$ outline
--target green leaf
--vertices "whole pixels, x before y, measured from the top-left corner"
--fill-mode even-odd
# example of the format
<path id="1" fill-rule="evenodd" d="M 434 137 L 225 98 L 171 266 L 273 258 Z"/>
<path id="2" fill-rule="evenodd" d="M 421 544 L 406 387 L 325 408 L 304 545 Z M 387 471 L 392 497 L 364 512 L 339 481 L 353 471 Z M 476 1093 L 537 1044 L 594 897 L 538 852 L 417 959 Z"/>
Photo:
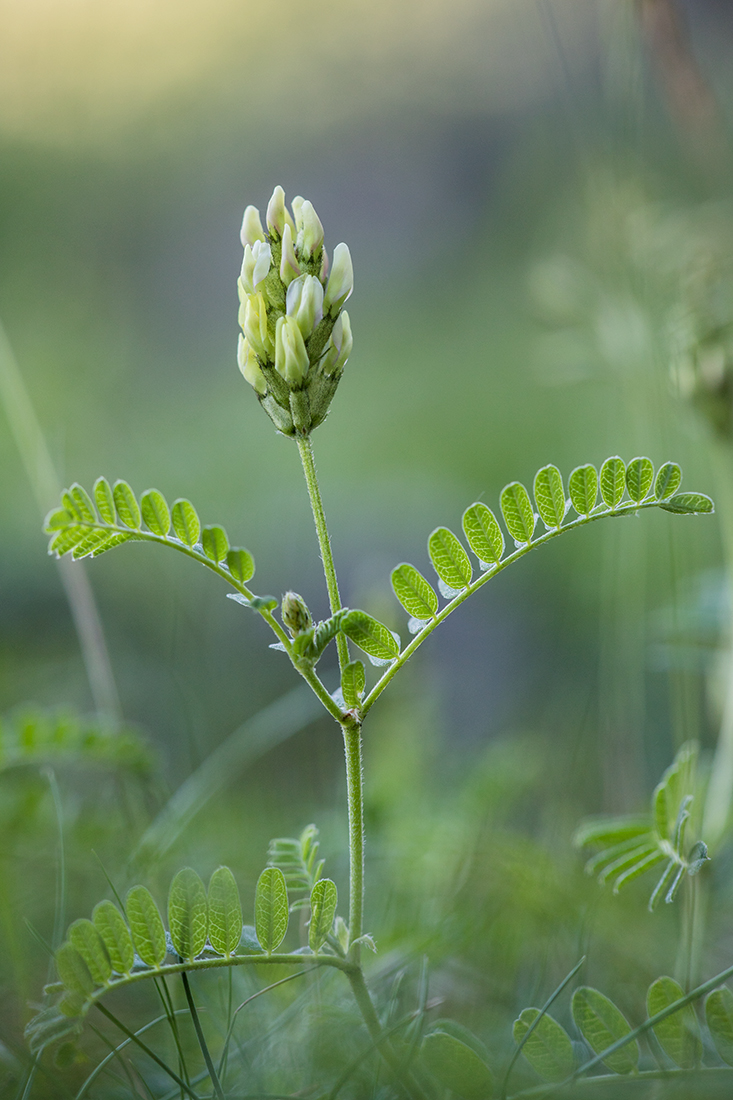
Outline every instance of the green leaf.
<path id="1" fill-rule="evenodd" d="M 143 493 L 141 500 L 141 510 L 143 519 L 152 533 L 164 537 L 168 535 L 171 524 L 170 514 L 166 500 L 158 490 L 152 488 Z"/>
<path id="2" fill-rule="evenodd" d="M 463 529 L 470 547 L 482 563 L 489 565 L 495 565 L 500 561 L 504 551 L 504 537 L 498 522 L 492 511 L 480 501 L 470 506 L 464 513 L 462 521 Z"/>
<path id="3" fill-rule="evenodd" d="M 124 919 L 114 904 L 108 900 L 104 900 L 95 906 L 92 915 L 92 921 L 105 946 L 114 970 L 120 974 L 128 974 L 134 963 L 134 949 L 131 934 Z"/>
<path id="4" fill-rule="evenodd" d="M 450 1089 L 463 1100 L 488 1100 L 493 1092 L 493 1077 L 488 1066 L 471 1047 L 446 1031 L 436 1030 L 426 1035 L 422 1043 L 420 1052 L 422 1061 L 431 1074 L 446 1088 Z"/>
<path id="5" fill-rule="evenodd" d="M 140 884 L 131 888 L 126 897 L 126 910 L 136 951 L 141 960 L 149 966 L 158 967 L 164 960 L 166 953 L 166 942 L 164 926 L 156 904 L 148 890 Z"/>
<path id="6" fill-rule="evenodd" d="M 112 971 L 111 963 L 101 938 L 93 923 L 89 920 L 82 918 L 72 923 L 68 931 L 68 939 L 78 952 L 86 964 L 92 978 L 97 985 L 105 985 L 108 981 Z"/>
<path id="7" fill-rule="evenodd" d="M 172 506 L 172 522 L 177 537 L 185 544 L 192 548 L 198 542 L 201 526 L 198 515 L 193 505 L 187 500 L 179 497 Z"/>
<path id="8" fill-rule="evenodd" d="M 74 502 L 77 513 L 83 521 L 90 524 L 98 522 L 98 518 L 93 504 L 89 496 L 80 484 L 74 483 L 69 490 L 69 494 Z"/>
<path id="9" fill-rule="evenodd" d="M 311 917 L 309 925 L 309 946 L 315 954 L 322 947 L 331 931 L 335 917 L 338 899 L 336 885 L 331 879 L 322 879 L 316 882 L 311 892 Z"/>
<path id="10" fill-rule="evenodd" d="M 25 1030 L 25 1036 L 28 1041 L 31 1053 L 35 1055 L 43 1051 L 46 1047 L 72 1035 L 78 1035 L 81 1030 L 81 1023 L 60 1011 L 57 1005 L 41 1009 L 29 1022 Z"/>
<path id="11" fill-rule="evenodd" d="M 252 556 L 245 548 L 231 548 L 226 555 L 226 561 L 227 567 L 234 579 L 245 585 L 252 577 L 255 571 L 255 564 Z"/>
<path id="12" fill-rule="evenodd" d="M 504 487 L 500 496 L 500 503 L 506 526 L 516 543 L 521 544 L 526 544 L 530 542 L 534 531 L 535 519 L 533 509 L 526 488 L 520 482 L 513 482 Z"/>
<path id="13" fill-rule="evenodd" d="M 178 954 L 182 959 L 191 961 L 202 952 L 206 943 L 208 926 L 208 908 L 206 890 L 198 874 L 192 868 L 188 867 L 178 871 L 171 884 L 168 899 L 168 917 L 171 939 Z"/>
<path id="14" fill-rule="evenodd" d="M 85 529 L 85 536 L 73 549 L 73 555 L 74 560 L 79 560 L 93 553 L 102 546 L 106 544 L 111 537 L 109 531 L 93 529 Z"/>
<path id="15" fill-rule="evenodd" d="M 709 514 L 714 512 L 714 504 L 711 498 L 702 493 L 679 493 L 660 504 L 661 508 L 670 512 L 678 514 Z"/>
<path id="16" fill-rule="evenodd" d="M 97 557 L 118 545 L 131 540 L 138 541 L 141 537 L 130 532 L 131 533 L 116 533 L 110 534 L 107 541 L 97 546 L 93 552 L 93 557 Z"/>
<path id="17" fill-rule="evenodd" d="M 202 534 L 202 544 L 204 552 L 211 560 L 217 563 L 222 562 L 227 556 L 229 549 L 228 539 L 226 533 L 222 527 L 217 525 L 204 527 Z"/>
<path id="18" fill-rule="evenodd" d="M 692 1005 L 688 1004 L 675 1013 L 656 1024 L 652 1029 L 661 1047 L 674 1063 L 682 1069 L 692 1069 L 696 1067 L 702 1056 L 703 1051 L 697 1018 Z M 647 994 L 647 1016 L 652 1017 L 684 996 L 684 992 L 678 983 L 669 977 L 663 976 L 652 983 Z"/>
<path id="19" fill-rule="evenodd" d="M 554 1082 L 561 1081 L 573 1071 L 575 1062 L 571 1040 L 566 1031 L 550 1016 L 545 1014 L 524 1044 L 522 1051 L 526 1059 L 539 1075 L 545 1079 Z M 513 1025 L 513 1035 L 515 1042 L 520 1043 L 527 1034 L 532 1024 L 540 1015 L 540 1010 L 536 1008 L 525 1008 Z"/>
<path id="20" fill-rule="evenodd" d="M 555 529 L 560 527 L 565 515 L 565 498 L 562 477 L 558 469 L 553 465 L 548 465 L 537 472 L 534 481 L 534 494 L 539 514 L 548 529 Z"/>
<path id="21" fill-rule="evenodd" d="M 113 496 L 118 516 L 124 525 L 133 529 L 139 529 L 141 524 L 141 513 L 136 498 L 129 484 L 122 480 L 118 480 L 114 485 Z"/>
<path id="22" fill-rule="evenodd" d="M 222 866 L 214 871 L 210 880 L 208 892 L 209 940 L 216 951 L 228 957 L 234 952 L 241 938 L 243 923 L 242 910 L 238 888 L 233 874 L 228 867 Z"/>
<path id="23" fill-rule="evenodd" d="M 341 677 L 341 684 L 344 703 L 347 709 L 351 709 L 359 705 L 365 689 L 365 671 L 363 663 L 357 660 L 349 663 L 344 667 Z"/>
<path id="24" fill-rule="evenodd" d="M 380 660 L 392 660 L 399 655 L 399 645 L 392 633 L 381 623 L 361 610 L 352 610 L 347 613 L 341 621 L 341 631 L 369 655 Z"/>
<path id="25" fill-rule="evenodd" d="M 679 488 L 682 478 L 681 470 L 678 464 L 672 462 L 668 462 L 663 465 L 658 472 L 655 480 L 654 495 L 657 500 L 665 500 L 674 495 Z"/>
<path id="26" fill-rule="evenodd" d="M 593 1052 L 598 1055 L 631 1031 L 630 1026 L 620 1010 L 604 994 L 590 987 L 580 987 L 574 993 L 572 999 L 572 1014 L 576 1025 Z M 638 1067 L 639 1055 L 639 1043 L 634 1040 L 603 1061 L 612 1072 L 621 1074 L 634 1073 Z"/>
<path id="27" fill-rule="evenodd" d="M 580 515 L 589 515 L 595 506 L 598 489 L 598 476 L 595 468 L 591 463 L 573 470 L 569 478 L 569 493 L 572 504 L 576 512 Z"/>
<path id="28" fill-rule="evenodd" d="M 600 473 L 600 489 L 603 502 L 610 508 L 616 508 L 623 498 L 626 485 L 625 474 L 625 464 L 619 456 L 612 456 L 603 463 Z"/>
<path id="29" fill-rule="evenodd" d="M 733 1066 L 733 995 L 728 988 L 724 987 L 712 992 L 708 997 L 705 1003 L 705 1009 L 707 1025 L 719 1056 L 728 1066 Z"/>
<path id="30" fill-rule="evenodd" d="M 646 497 L 651 488 L 654 476 L 653 463 L 647 457 L 639 457 L 632 460 L 629 464 L 626 471 L 626 485 L 631 500 L 638 503 Z"/>
<path id="31" fill-rule="evenodd" d="M 617 844 L 649 832 L 650 824 L 648 817 L 632 817 L 624 815 L 619 817 L 601 817 L 589 818 L 579 824 L 573 836 L 573 842 L 576 847 L 584 847 L 588 845 L 604 846 Z"/>
<path id="32" fill-rule="evenodd" d="M 93 490 L 97 508 L 102 519 L 106 523 L 111 525 L 115 523 L 115 506 L 112 488 L 104 477 L 100 477 L 94 482 Z"/>
<path id="33" fill-rule="evenodd" d="M 429 537 L 428 544 L 429 555 L 433 566 L 440 579 L 451 589 L 459 590 L 466 587 L 471 583 L 472 569 L 470 561 L 466 552 L 459 540 L 449 529 L 442 527 L 433 531 Z"/>
<path id="34" fill-rule="evenodd" d="M 55 554 L 59 558 L 81 543 L 88 535 L 88 528 L 76 526 L 63 528 L 51 541 L 49 547 L 49 551 Z"/>
<path id="35" fill-rule="evenodd" d="M 47 515 L 44 521 L 43 528 L 44 532 L 48 534 L 61 530 L 76 522 L 76 518 L 68 511 L 64 508 L 57 508 L 50 511 Z"/>
<path id="36" fill-rule="evenodd" d="M 255 926 L 258 941 L 268 955 L 273 953 L 284 939 L 288 925 L 288 906 L 286 882 L 282 871 L 277 867 L 268 867 L 262 872 L 257 883 L 255 899 Z"/>
<path id="37" fill-rule="evenodd" d="M 60 945 L 55 954 L 56 967 L 60 979 L 66 989 L 71 993 L 85 998 L 94 990 L 94 981 L 84 960 L 75 947 L 68 941 Z"/>
<path id="38" fill-rule="evenodd" d="M 657 850 L 651 852 L 621 874 L 616 879 L 613 886 L 613 890 L 614 894 L 618 894 L 622 888 L 661 862 L 666 858 L 663 852 Z"/>
<path id="39" fill-rule="evenodd" d="M 438 609 L 438 597 L 430 584 L 418 571 L 415 567 L 407 563 L 402 563 L 395 568 L 391 575 L 391 581 L 396 596 L 408 614 L 419 620 L 427 620 L 433 617 Z"/>

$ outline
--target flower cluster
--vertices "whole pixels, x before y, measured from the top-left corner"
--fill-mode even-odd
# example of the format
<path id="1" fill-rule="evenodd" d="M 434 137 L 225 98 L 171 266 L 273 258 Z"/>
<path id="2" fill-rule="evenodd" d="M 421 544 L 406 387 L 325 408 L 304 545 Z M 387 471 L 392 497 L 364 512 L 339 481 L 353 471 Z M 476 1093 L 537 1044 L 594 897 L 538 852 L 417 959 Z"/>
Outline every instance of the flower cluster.
<path id="1" fill-rule="evenodd" d="M 348 246 L 342 243 L 335 247 L 331 269 L 323 242 L 324 230 L 312 203 L 298 196 L 292 200 L 292 216 L 286 207 L 283 189 L 277 186 L 267 206 L 265 230 L 256 207 L 247 206 L 240 233 L 245 253 L 238 285 L 240 304 L 239 319 L 243 334 L 239 336 L 238 363 L 244 378 L 252 385 L 263 407 L 281 434 L 306 436 L 324 420 L 352 347 L 352 334 L 348 314 L 342 307 L 353 290 L 353 268 Z"/>

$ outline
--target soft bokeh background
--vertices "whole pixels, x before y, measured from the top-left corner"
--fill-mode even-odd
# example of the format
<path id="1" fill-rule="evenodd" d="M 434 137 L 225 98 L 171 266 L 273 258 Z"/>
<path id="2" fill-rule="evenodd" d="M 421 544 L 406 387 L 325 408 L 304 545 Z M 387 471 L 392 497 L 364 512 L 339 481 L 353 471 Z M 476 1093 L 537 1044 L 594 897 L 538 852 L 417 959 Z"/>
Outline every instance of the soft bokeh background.
<path id="1" fill-rule="evenodd" d="M 678 3 L 682 40 L 664 31 L 664 0 L 452 0 L 257 5 L 248 1 L 5 0 L 0 6 L 0 315 L 60 479 L 90 485 L 99 473 L 192 502 L 256 555 L 258 592 L 301 591 L 317 615 L 327 606 L 296 448 L 276 435 L 236 369 L 238 230 L 244 204 L 265 205 L 275 182 L 314 201 L 330 247 L 347 240 L 355 263 L 354 351 L 327 423 L 313 437 L 345 602 L 371 611 L 405 636 L 405 617 L 390 591 L 389 570 L 405 559 L 427 570 L 426 536 L 438 523 L 457 527 L 464 508 L 552 461 L 563 470 L 616 453 L 680 461 L 689 488 L 726 495 L 728 360 L 681 382 L 680 320 L 695 314 L 709 343 L 724 346 L 731 318 L 729 189 L 733 11 L 725 0 Z M 375 712 L 367 732 L 369 923 L 382 949 L 374 964 L 377 984 L 428 955 L 441 1007 L 506 1052 L 515 1011 L 544 996 L 585 950 L 589 977 L 638 1015 L 644 982 L 675 965 L 677 914 L 646 915 L 644 887 L 618 901 L 587 880 L 569 838 L 584 813 L 642 810 L 661 771 L 689 736 L 713 752 L 720 720 L 726 615 L 718 520 L 649 515 L 627 524 L 602 524 L 551 545 L 491 584 L 432 638 Z M 318 822 L 330 872 L 346 890 L 344 791 L 339 740 L 328 721 L 312 721 L 282 656 L 268 649 L 266 631 L 205 573 L 152 548 L 131 546 L 83 566 L 98 601 L 123 714 L 151 750 L 153 764 L 128 768 L 40 751 L 0 774 L 2 917 L 8 948 L 3 961 L 0 1033 L 10 1096 L 21 1078 L 22 1028 L 40 992 L 55 924 L 81 916 L 108 890 L 99 860 L 120 890 L 141 878 L 163 897 L 171 872 L 189 862 L 204 876 L 226 861 L 249 899 L 270 838 Z M 15 716 L 31 705 L 90 714 L 94 705 L 58 567 L 46 556 L 39 511 L 11 424 L 1 414 L 0 710 Z M 185 780 L 199 813 L 157 817 Z M 732 945 L 712 922 L 705 973 Z M 245 724 L 269 706 L 260 738 Z M 725 903 L 726 857 L 713 872 Z M 65 891 L 59 892 L 60 828 L 64 839 Z"/>

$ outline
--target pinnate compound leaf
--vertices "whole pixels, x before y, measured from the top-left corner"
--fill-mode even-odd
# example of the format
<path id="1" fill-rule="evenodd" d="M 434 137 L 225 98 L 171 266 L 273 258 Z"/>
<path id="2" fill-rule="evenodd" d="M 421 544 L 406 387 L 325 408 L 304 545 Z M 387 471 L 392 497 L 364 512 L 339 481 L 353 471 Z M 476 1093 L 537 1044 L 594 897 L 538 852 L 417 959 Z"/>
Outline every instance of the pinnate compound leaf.
<path id="1" fill-rule="evenodd" d="M 433 531 L 428 540 L 428 550 L 431 562 L 439 578 L 450 588 L 459 591 L 471 584 L 472 570 L 470 561 L 466 552 L 459 540 L 453 532 L 443 526 Z"/>
<path id="2" fill-rule="evenodd" d="M 171 883 L 168 900 L 168 916 L 171 939 L 178 954 L 182 959 L 192 960 L 203 951 L 207 939 L 208 923 L 208 908 L 206 890 L 198 874 L 192 868 L 187 867 L 178 872 Z"/>
<path id="3" fill-rule="evenodd" d="M 128 974 L 134 963 L 134 949 L 131 934 L 124 919 L 115 905 L 110 900 L 104 900 L 96 905 L 92 914 L 92 921 L 105 946 L 113 968 L 118 974 Z"/>
<path id="4" fill-rule="evenodd" d="M 712 992 L 708 997 L 705 1003 L 706 1022 L 717 1051 L 721 1059 L 729 1066 L 733 1066 L 733 995 L 728 988 L 724 987 Z"/>
<path id="5" fill-rule="evenodd" d="M 66 990 L 83 998 L 87 997 L 94 989 L 94 981 L 84 960 L 74 945 L 67 940 L 59 946 L 55 953 L 55 959 L 58 975 Z"/>
<path id="6" fill-rule="evenodd" d="M 255 904 L 255 925 L 257 938 L 264 951 L 269 955 L 273 953 L 282 942 L 287 931 L 289 917 L 288 908 L 287 889 L 284 875 L 280 867 L 267 867 L 260 876 L 256 887 Z"/>
<path id="7" fill-rule="evenodd" d="M 548 529 L 559 528 L 565 516 L 565 498 L 562 477 L 559 470 L 553 465 L 548 465 L 537 472 L 534 481 L 534 494 L 539 514 Z"/>
<path id="8" fill-rule="evenodd" d="M 360 610 L 352 610 L 347 613 L 341 621 L 341 631 L 370 656 L 382 660 L 394 660 L 399 654 L 399 644 L 390 630 L 377 620 Z"/>
<path id="9" fill-rule="evenodd" d="M 115 507 L 113 493 L 112 489 L 108 481 L 104 477 L 100 477 L 94 482 L 93 491 L 96 505 L 101 518 L 106 524 L 114 524 L 115 520 Z"/>
<path id="10" fill-rule="evenodd" d="M 82 957 L 95 984 L 102 985 L 106 984 L 111 976 L 112 968 L 109 957 L 99 934 L 93 923 L 89 920 L 82 918 L 72 923 L 68 931 L 68 939 Z"/>
<path id="11" fill-rule="evenodd" d="M 535 1071 L 547 1081 L 561 1081 L 573 1071 L 575 1061 L 571 1040 L 564 1028 L 550 1016 L 545 1013 L 522 1047 L 522 1053 Z M 513 1028 L 514 1042 L 521 1043 L 531 1026 L 540 1014 L 540 1010 L 536 1008 L 525 1008 L 515 1022 Z"/>
<path id="12" fill-rule="evenodd" d="M 124 533 L 118 532 L 109 535 L 108 539 L 96 546 L 92 554 L 93 557 L 97 557 L 115 547 L 130 540 L 135 541 L 139 540 L 140 536 L 131 533 Z"/>
<path id="13" fill-rule="evenodd" d="M 204 527 L 202 534 L 202 544 L 204 552 L 211 560 L 217 563 L 224 561 L 229 550 L 229 545 L 226 533 L 222 527 L 217 525 Z"/>
<path id="14" fill-rule="evenodd" d="M 493 1092 L 493 1076 L 485 1061 L 468 1045 L 444 1030 L 434 1030 L 424 1037 L 420 1050 L 422 1062 L 433 1076 L 446 1088 L 450 1089 L 463 1100 L 489 1100 Z"/>
<path id="15" fill-rule="evenodd" d="M 395 595 L 409 615 L 420 620 L 428 620 L 435 615 L 438 609 L 438 597 L 430 584 L 418 571 L 415 567 L 407 563 L 402 563 L 395 568 L 390 576 Z"/>
<path id="16" fill-rule="evenodd" d="M 521 544 L 526 544 L 530 542 L 534 531 L 535 523 L 535 517 L 528 493 L 524 485 L 518 482 L 513 482 L 504 487 L 500 496 L 500 504 L 503 516 L 508 530 L 515 542 Z"/>
<path id="17" fill-rule="evenodd" d="M 595 468 L 591 463 L 572 470 L 569 479 L 569 495 L 574 509 L 580 515 L 589 515 L 595 506 L 598 490 L 598 476 Z"/>
<path id="18" fill-rule="evenodd" d="M 690 492 L 688 493 L 679 493 L 660 503 L 660 507 L 667 511 L 678 514 L 710 514 L 715 511 L 714 504 L 711 498 L 704 494 Z"/>
<path id="19" fill-rule="evenodd" d="M 651 460 L 644 456 L 633 459 L 629 464 L 626 473 L 626 485 L 631 500 L 638 503 L 646 497 L 651 488 L 654 476 L 654 469 Z"/>
<path id="20" fill-rule="evenodd" d="M 463 529 L 470 547 L 482 563 L 489 565 L 495 565 L 500 561 L 504 551 L 504 537 L 498 522 L 492 511 L 487 506 L 480 502 L 476 502 L 465 511 L 462 520 Z"/>
<path id="21" fill-rule="evenodd" d="M 25 1030 L 25 1036 L 29 1044 L 30 1051 L 34 1055 L 39 1054 L 47 1047 L 71 1036 L 77 1036 L 81 1031 L 81 1022 L 60 1011 L 58 1006 L 51 1006 L 41 1010 L 30 1020 Z"/>
<path id="22" fill-rule="evenodd" d="M 73 549 L 72 556 L 74 560 L 79 560 L 95 552 L 107 543 L 110 537 L 110 532 L 103 530 L 90 529 L 85 529 L 85 536 Z"/>
<path id="23" fill-rule="evenodd" d="M 57 533 L 52 539 L 49 546 L 49 552 L 54 554 L 59 558 L 73 549 L 83 541 L 87 536 L 89 532 L 88 527 L 80 527 L 75 525 L 66 527 Z"/>
<path id="24" fill-rule="evenodd" d="M 692 1005 L 688 1004 L 655 1025 L 653 1031 L 661 1047 L 674 1063 L 682 1069 L 694 1069 L 701 1059 L 703 1050 L 697 1018 Z M 678 983 L 669 977 L 663 976 L 654 981 L 649 988 L 647 995 L 647 1013 L 650 1018 L 663 1010 L 684 996 L 684 992 Z"/>
<path id="25" fill-rule="evenodd" d="M 129 484 L 122 480 L 118 480 L 114 485 L 113 496 L 115 505 L 120 521 L 126 526 L 132 529 L 140 529 L 141 521 L 140 509 L 134 493 Z"/>
<path id="26" fill-rule="evenodd" d="M 338 900 L 337 887 L 331 879 L 321 879 L 315 883 L 311 893 L 311 917 L 309 927 L 309 946 L 315 954 L 325 943 L 332 929 L 335 917 Z"/>
<path id="27" fill-rule="evenodd" d="M 164 926 L 156 904 L 148 890 L 140 884 L 131 888 L 126 897 L 126 911 L 132 933 L 135 949 L 141 960 L 150 967 L 157 967 L 162 963 L 166 954 L 166 940 Z"/>
<path id="28" fill-rule="evenodd" d="M 624 461 L 618 456 L 612 456 L 603 463 L 600 473 L 600 491 L 603 502 L 610 508 L 616 508 L 623 498 L 626 485 L 626 473 Z"/>
<path id="29" fill-rule="evenodd" d="M 94 506 L 88 494 L 80 484 L 74 483 L 69 490 L 69 494 L 74 502 L 77 513 L 80 519 L 89 524 L 96 523 L 98 519 Z"/>
<path id="30" fill-rule="evenodd" d="M 681 470 L 678 464 L 671 462 L 667 462 L 661 467 L 656 476 L 654 488 L 654 495 L 657 500 L 665 500 L 673 496 L 679 488 L 682 478 Z"/>
<path id="31" fill-rule="evenodd" d="M 255 564 L 252 556 L 245 548 L 231 548 L 226 555 L 226 565 L 233 578 L 242 584 L 246 584 L 252 577 L 255 571 Z M 276 599 L 275 607 L 278 601 Z"/>
<path id="32" fill-rule="evenodd" d="M 341 677 L 341 685 L 345 708 L 351 709 L 359 705 L 365 689 L 365 669 L 362 661 L 352 661 L 344 667 Z"/>
<path id="33" fill-rule="evenodd" d="M 236 949 L 241 939 L 243 923 L 242 910 L 238 888 L 233 874 L 228 867 L 222 866 L 213 872 L 209 883 L 208 898 L 209 940 L 216 951 L 225 956 L 231 955 Z"/>
<path id="34" fill-rule="evenodd" d="M 193 547 L 199 540 L 201 525 L 197 512 L 191 502 L 184 498 L 179 498 L 174 503 L 171 511 L 173 527 L 178 538 L 186 545 Z"/>
<path id="35" fill-rule="evenodd" d="M 631 1028 L 624 1016 L 612 1001 L 599 991 L 590 987 L 580 987 L 574 993 L 572 999 L 572 1015 L 576 1025 L 594 1054 L 600 1054 L 614 1043 L 628 1034 Z M 635 1039 L 603 1061 L 612 1072 L 620 1074 L 632 1073 L 637 1070 L 639 1058 L 639 1044 Z"/>
<path id="36" fill-rule="evenodd" d="M 609 846 L 618 844 L 646 834 L 650 831 L 650 823 L 648 817 L 631 817 L 627 816 L 615 817 L 603 817 L 588 818 L 577 827 L 573 837 L 573 842 L 576 847 L 584 847 L 590 845 Z"/>
<path id="37" fill-rule="evenodd" d="M 141 508 L 142 518 L 152 533 L 164 537 L 168 535 L 171 525 L 170 513 L 166 500 L 158 490 L 152 488 L 143 493 L 141 500 Z"/>

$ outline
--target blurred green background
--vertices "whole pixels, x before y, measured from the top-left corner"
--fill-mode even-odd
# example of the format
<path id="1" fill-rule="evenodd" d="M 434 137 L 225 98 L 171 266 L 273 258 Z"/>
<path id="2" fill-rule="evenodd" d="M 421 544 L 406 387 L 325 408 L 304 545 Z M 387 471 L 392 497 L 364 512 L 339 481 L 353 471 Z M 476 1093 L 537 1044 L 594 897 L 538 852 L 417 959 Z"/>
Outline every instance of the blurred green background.
<path id="1" fill-rule="evenodd" d="M 503 485 L 553 461 L 562 471 L 615 454 L 681 462 L 688 487 L 716 495 L 724 521 L 729 490 L 730 160 L 733 11 L 726 1 L 453 0 L 256 5 L 250 2 L 7 0 L 0 7 L 0 315 L 60 479 L 90 485 L 98 474 L 192 499 L 206 523 L 217 522 L 255 555 L 257 592 L 300 591 L 318 616 L 327 610 L 318 554 L 295 446 L 276 435 L 235 366 L 239 222 L 247 202 L 264 209 L 275 182 L 314 201 L 331 249 L 345 239 L 355 260 L 354 351 L 328 419 L 313 437 L 344 599 L 408 633 L 388 573 L 402 559 L 427 569 L 426 535 L 479 498 L 494 506 Z M 440 1007 L 507 1051 L 515 1011 L 543 998 L 586 950 L 590 980 L 638 1015 L 643 982 L 674 967 L 678 914 L 646 914 L 644 885 L 615 900 L 585 877 L 569 838 L 583 814 L 640 810 L 681 742 L 696 736 L 711 755 L 720 727 L 728 617 L 719 521 L 652 514 L 628 523 L 602 524 L 546 548 L 486 588 L 429 642 L 384 699 L 366 730 L 368 924 L 381 948 L 373 966 L 376 985 L 427 954 Z M 141 545 L 84 564 L 99 606 L 123 714 L 152 754 L 127 766 L 39 749 L 13 757 L 13 723 L 31 705 L 90 714 L 93 700 L 58 567 L 46 554 L 40 514 L 9 421 L 1 414 L 0 711 L 7 715 L 0 797 L 3 952 L 0 1033 L 8 1095 L 16 1095 L 28 1001 L 39 998 L 59 910 L 60 827 L 63 833 L 66 922 L 109 893 L 97 855 L 120 890 L 141 879 L 163 898 L 171 872 L 188 862 L 205 877 L 221 861 L 232 866 L 246 899 L 264 862 L 268 838 L 318 823 L 329 871 L 346 890 L 345 796 L 339 738 L 329 721 L 312 720 L 282 655 L 268 649 L 264 625 L 231 601 L 203 570 Z M 200 811 L 177 818 L 169 806 L 164 844 L 146 832 L 184 781 Z M 730 962 L 731 934 L 713 919 L 703 968 Z M 724 852 L 712 872 L 723 902 L 731 896 Z M 260 736 L 249 722 L 269 706 Z"/>

